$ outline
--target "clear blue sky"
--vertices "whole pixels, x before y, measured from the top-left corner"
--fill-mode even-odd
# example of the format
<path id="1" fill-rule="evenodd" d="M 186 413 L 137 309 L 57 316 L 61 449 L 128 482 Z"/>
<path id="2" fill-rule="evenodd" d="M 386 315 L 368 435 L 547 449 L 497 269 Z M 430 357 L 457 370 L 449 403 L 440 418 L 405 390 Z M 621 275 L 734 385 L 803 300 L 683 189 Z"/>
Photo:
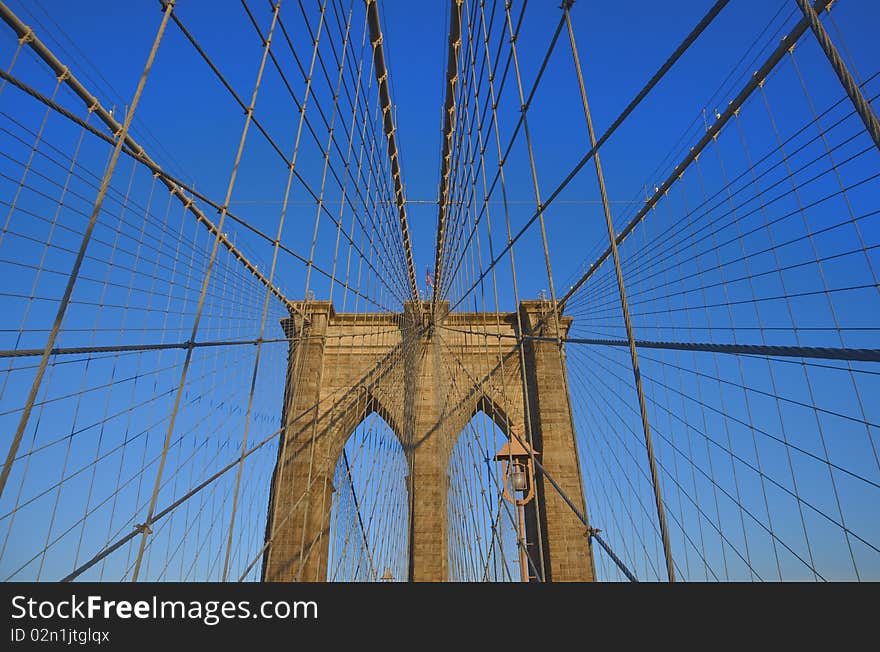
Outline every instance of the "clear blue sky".
<path id="1" fill-rule="evenodd" d="M 642 362 L 679 562 L 701 577 L 700 555 L 737 578 L 749 578 L 746 562 L 729 553 L 754 546 L 758 575 L 771 579 L 782 565 L 787 577 L 810 578 L 797 558 L 813 553 L 799 531 L 804 517 L 817 538 L 812 543 L 828 578 L 852 578 L 851 559 L 871 578 L 880 577 L 880 562 L 874 549 L 845 539 L 842 529 L 816 513 L 834 514 L 875 546 L 880 539 L 875 506 L 880 472 L 871 449 L 877 434 L 876 372 L 857 373 L 744 359 L 649 351 Z M 857 134 L 835 153 L 850 194 L 808 211 L 811 223 L 786 221 L 781 216 L 836 189 L 839 180 L 830 174 L 808 183 L 813 167 L 795 173 L 802 196 L 786 196 L 769 210 L 780 224 L 764 228 L 758 207 L 734 221 L 748 233 L 737 241 L 725 206 L 693 216 L 689 210 L 751 168 L 732 123 L 695 168 L 621 248 L 637 336 L 649 340 L 681 340 L 875 348 L 880 300 L 868 267 L 880 268 L 876 206 L 878 170 L 877 152 L 859 153 L 865 142 L 855 118 L 843 118 L 842 89 L 809 33 L 794 52 L 818 112 L 837 105 L 823 124 L 845 120 L 830 142 Z M 602 150 L 602 160 L 615 223 L 621 229 L 697 138 L 798 19 L 793 0 L 739 0 L 731 3 Z M 569 347 L 576 421 L 583 446 L 587 496 L 594 518 L 641 575 L 651 577 L 662 564 L 656 550 L 640 552 L 639 543 L 653 538 L 651 501 L 625 349 Z M 132 132 L 158 163 L 219 203 L 223 199 L 244 116 L 173 24 L 160 47 Z M 601 134 L 711 5 L 708 0 L 597 2 L 578 1 L 571 10 L 596 130 Z M 448 2 L 381 2 L 404 183 L 408 199 L 431 202 L 437 199 Z M 8 5 L 36 30 L 104 104 L 121 112 L 131 97 L 161 16 L 158 1 L 82 2 L 11 0 Z M 529 113 L 541 194 L 545 198 L 589 148 L 567 39 L 563 33 Z M 608 245 L 593 170 L 588 164 L 545 214 L 557 295 Z M 262 48 L 239 1 L 180 0 L 176 12 L 245 102 L 250 95 Z M 757 92 L 742 109 L 741 121 L 753 162 L 776 149 L 774 128 L 787 139 L 812 119 L 791 60 L 786 59 L 765 85 L 773 124 Z M 287 172 L 258 133 L 251 133 L 230 207 L 236 214 L 273 236 Z M 194 430 L 216 409 L 229 415 L 227 449 L 211 450 L 218 460 L 229 459 L 241 433 L 242 387 L 250 381 L 231 352 L 202 361 L 203 386 L 189 387 L 189 398 L 203 391 L 211 399 L 189 411 L 177 430 Z M 841 0 L 833 13 L 839 32 L 832 32 L 870 97 L 877 93 L 879 3 L 869 0 Z M 623 338 L 614 279 L 607 264 L 571 305 L 577 337 Z M 529 89 L 560 15 L 558 2 L 531 1 L 517 46 L 524 85 Z M 277 76 L 268 71 L 255 111 L 284 152 L 292 149 L 296 113 Z M 514 232 L 533 214 L 535 198 L 521 136 L 505 168 Z M 549 286 L 537 224 L 515 247 L 520 298 L 534 297 Z M 437 206 L 413 202 L 408 209 L 418 281 L 433 267 Z M 123 330 L 97 342 L 92 311 L 72 310 L 62 345 L 148 342 L 150 333 Z M 282 242 L 308 256 L 315 210 L 298 189 Z M 4 347 L 43 347 L 45 331 L 20 329 L 24 302 L 9 299 Z M 265 271 L 272 248 L 230 222 L 225 229 Z M 225 334 L 255 337 L 252 324 L 240 325 L 221 309 L 201 333 L 204 339 Z M 33 58 L 22 57 L 14 72 L 48 95 L 56 80 Z M 36 129 L 43 110 L 6 90 L 2 109 Z M 4 384 L 2 428 L 10 433 L 28 382 Z M 293 299 L 302 296 L 304 266 L 283 258 L 276 279 Z M 503 142 L 508 138 L 520 110 L 513 77 L 498 111 Z M 701 551 L 694 534 L 723 521 L 728 547 Z M 46 139 L 71 152 L 77 132 L 59 118 L 47 126 Z M 320 158 L 314 146 L 304 146 L 299 167 L 316 189 L 320 184 Z M 507 259 L 499 263 L 499 309 L 515 307 Z M 54 430 L 76 429 L 86 417 L 58 402 Z M 333 232 L 321 230 L 315 260 L 329 270 L 333 260 Z M 277 423 L 277 396 L 256 407 L 264 433 Z M 814 158 L 828 164 L 819 140 L 791 157 L 794 168 Z M 78 366 L 68 379 L 62 369 L 50 387 L 57 394 L 87 378 Z M 772 515 L 790 549 L 779 552 L 761 527 Z M 243 283 L 228 290 L 243 304 L 261 306 L 261 294 Z M 280 386 L 284 361 L 281 354 L 268 357 L 266 384 Z M 494 250 L 503 244 L 502 213 L 496 192 L 492 206 Z M 26 325 L 44 326 L 54 313 L 52 303 L 35 306 Z M 849 211 L 860 218 L 862 240 L 835 225 Z M 4 290 L 27 296 L 29 276 L 8 274 Z M 787 492 L 791 475 L 800 482 L 796 492 L 812 505 L 803 517 Z M 263 31 L 271 19 L 268 2 L 249 2 Z M 99 173 L 107 151 L 96 147 L 82 158 Z M 8 29 L 0 39 L 5 67 L 17 44 Z M 801 447 L 789 464 L 778 448 L 782 437 Z M 162 333 L 183 341 L 190 335 L 184 319 Z M 460 309 L 495 309 L 474 292 Z M 313 277 L 310 287 L 321 299 L 330 295 L 327 280 Z M 63 279 L 43 278 L 40 292 L 57 295 Z M 466 271 L 451 292 L 457 301 L 475 274 Z M 22 245 L 8 256 L 20 263 L 39 254 Z M 4 201 L 18 173 L 12 163 L 5 171 Z M 145 204 L 150 184 L 140 181 L 131 197 Z M 64 463 L 62 446 L 43 462 L 53 468 Z M 264 475 L 272 470 L 270 449 L 256 463 Z M 394 310 L 399 306 L 372 287 L 366 292 Z M 793 242 L 773 259 L 766 243 Z M 250 487 L 259 514 L 265 486 Z M 787 182 L 782 160 L 768 180 Z M 61 92 L 60 103 L 83 111 L 69 93 Z M 87 445 L 70 459 L 84 461 L 95 453 Z M 741 182 L 742 196 L 758 202 L 749 183 Z M 697 231 L 718 226 L 710 245 Z M 356 34 L 361 34 L 361 3 L 355 0 Z M 89 382 L 110 371 L 94 363 Z M 12 143 L 7 150 L 26 158 L 28 148 Z M 126 178 L 118 172 L 113 187 L 124 193 Z M 209 384 L 217 372 L 225 383 L 220 392 Z M 694 472 L 713 468 L 715 484 Z M 698 515 L 688 492 L 710 513 Z M 32 228 L 20 214 L 12 228 Z M 749 270 L 736 256 L 753 253 Z M 286 10 L 298 17 L 296 2 L 285 0 Z M 801 293 L 786 303 L 773 296 Z M 124 406 L 133 394 L 111 399 Z M 746 523 L 743 506 L 757 517 Z M 830 461 L 849 472 L 830 471 Z M 483 240 L 482 264 L 490 260 Z"/>
<path id="2" fill-rule="evenodd" d="M 609 195 L 618 202 L 642 199 L 644 185 L 658 182 L 654 170 L 690 126 L 746 50 L 774 15 L 771 31 L 793 24 L 794 2 L 732 2 L 603 152 Z M 161 164 L 186 176 L 214 198 L 221 199 L 240 127 L 237 109 L 176 29 L 171 29 L 163 44 L 138 116 L 173 159 L 152 153 Z M 711 5 L 707 0 L 683 0 L 670 6 L 653 2 L 575 3 L 572 13 L 596 128 L 601 133 Z M 407 198 L 435 201 L 439 174 L 440 131 L 446 55 L 447 3 L 386 1 L 381 4 Z M 105 99 L 107 104 L 124 104 L 132 94 L 160 14 L 157 2 L 145 1 L 120 3 L 42 3 L 119 95 Z M 542 191 L 547 194 L 585 151 L 586 136 L 564 32 L 533 109 L 536 114 L 553 118 L 532 121 Z M 259 58 L 259 46 L 239 2 L 180 2 L 177 11 L 243 98 L 249 95 Z M 562 285 L 603 238 L 600 207 L 595 205 L 558 207 L 547 219 L 558 285 Z M 560 14 L 556 3 L 531 2 L 519 46 L 524 83 L 529 86 Z M 880 9 L 872 2 L 846 2 L 834 13 L 851 51 L 866 69 L 876 51 L 871 28 Z M 433 266 L 436 205 L 412 205 L 409 209 L 416 263 L 420 279 L 426 266 Z M 233 201 L 278 201 L 279 190 L 244 170 Z M 523 294 L 534 294 L 548 284 L 541 282 L 542 259 L 530 252 L 537 241 L 526 239 L 518 263 L 525 266 Z M 509 198 L 530 203 L 515 207 L 514 227 L 531 214 L 533 197 L 527 171 L 517 169 Z M 283 121 L 290 108 L 277 89 L 268 84 L 258 104 L 258 114 Z M 596 199 L 592 169 L 584 169 L 580 180 L 562 200 Z M 749 60 L 740 66 L 710 110 L 732 98 L 748 69 Z M 265 28 L 271 13 L 255 2 L 253 9 Z M 9 5 L 27 19 L 28 3 L 13 2 Z M 243 216 L 253 216 L 254 207 L 237 206 Z M 37 7 L 29 7 L 31 14 L 46 20 Z M 504 124 L 512 124 L 511 113 L 500 117 Z"/>

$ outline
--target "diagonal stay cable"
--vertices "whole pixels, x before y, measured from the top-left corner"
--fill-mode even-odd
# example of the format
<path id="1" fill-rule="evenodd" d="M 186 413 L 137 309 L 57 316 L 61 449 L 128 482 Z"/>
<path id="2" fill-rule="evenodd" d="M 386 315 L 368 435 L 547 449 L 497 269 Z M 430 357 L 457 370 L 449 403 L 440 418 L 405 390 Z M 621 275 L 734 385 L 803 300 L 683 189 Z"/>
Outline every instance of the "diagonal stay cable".
<path id="1" fill-rule="evenodd" d="M 596 145 L 589 150 L 549 195 L 543 203 L 491 261 L 458 302 L 449 309 L 452 310 L 460 304 L 469 293 L 475 289 L 489 271 L 494 268 L 503 256 L 507 254 L 528 229 L 538 220 L 539 215 L 543 213 L 563 191 L 586 164 L 592 159 L 594 155 L 623 122 L 635 109 L 707 27 L 727 4 L 728 0 L 718 0 L 646 84 L 612 124 L 597 140 Z M 831 1 L 820 0 L 823 7 Z M 559 310 L 563 307 L 564 297 L 559 303 Z M 797 37 L 807 28 L 805 24 Z"/>
<path id="2" fill-rule="evenodd" d="M 646 216 L 703 150 L 714 139 L 724 126 L 738 111 L 755 90 L 761 86 L 768 75 L 806 31 L 810 24 L 805 17 L 783 39 L 767 60 L 753 75 L 737 96 L 729 103 L 727 107 L 705 132 L 696 145 L 689 149 L 688 153 L 630 221 L 616 236 L 616 245 L 620 245 L 625 239 Z M 613 247 L 609 246 L 590 266 L 559 302 L 558 309 L 563 310 L 566 303 L 571 297 L 595 272 L 611 255 Z M 552 195 L 551 199 L 559 193 L 578 170 L 578 166 Z M 823 11 L 833 0 L 818 0 L 816 6 Z M 538 218 L 536 213 L 526 224 L 520 233 Z"/>
<path id="3" fill-rule="evenodd" d="M 231 253 L 262 283 L 271 289 L 276 296 L 287 304 L 291 305 L 282 292 L 270 282 L 225 235 L 220 233 L 211 220 L 197 207 L 193 204 L 192 198 L 184 195 L 183 184 L 171 181 L 170 175 L 162 173 L 161 169 L 146 153 L 143 147 L 135 141 L 123 127 L 78 80 L 66 65 L 61 63 L 54 54 L 4 3 L 0 2 L 0 17 L 20 36 L 30 34 L 28 44 L 34 51 L 83 101 L 90 111 L 95 113 L 114 135 L 121 134 L 123 143 L 133 156 L 145 164 L 162 177 L 163 182 L 208 230 L 219 237 L 222 245 Z M 0 75 L 5 81 L 16 83 L 5 71 L 0 71 Z"/>

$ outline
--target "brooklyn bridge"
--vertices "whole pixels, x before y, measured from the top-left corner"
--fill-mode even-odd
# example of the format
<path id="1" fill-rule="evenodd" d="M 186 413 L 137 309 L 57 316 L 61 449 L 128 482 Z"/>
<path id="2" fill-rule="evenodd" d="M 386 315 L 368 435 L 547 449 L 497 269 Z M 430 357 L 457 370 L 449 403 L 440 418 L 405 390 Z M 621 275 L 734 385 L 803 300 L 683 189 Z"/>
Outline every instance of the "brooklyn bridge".
<path id="1" fill-rule="evenodd" d="M 227 0 L 153 0 L 129 3 L 0 2 L 0 456 L 0 576 L 7 581 L 335 581 L 339 582 L 880 581 L 880 124 L 874 108 L 880 88 L 879 6 L 868 0 L 689 0 L 681 3 L 494 0 Z"/>

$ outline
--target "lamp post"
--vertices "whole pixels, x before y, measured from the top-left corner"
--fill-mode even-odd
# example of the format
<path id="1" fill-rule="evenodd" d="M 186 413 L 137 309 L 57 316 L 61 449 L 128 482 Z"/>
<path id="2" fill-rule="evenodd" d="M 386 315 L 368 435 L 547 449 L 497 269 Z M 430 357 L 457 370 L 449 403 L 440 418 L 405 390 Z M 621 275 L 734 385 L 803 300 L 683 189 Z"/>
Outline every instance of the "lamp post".
<path id="1" fill-rule="evenodd" d="M 535 475 L 533 457 L 540 454 L 532 449 L 527 444 L 523 445 L 518 436 L 511 436 L 510 440 L 496 453 L 494 460 L 502 463 L 503 489 L 503 498 L 516 505 L 518 516 L 518 539 L 520 551 L 521 578 L 523 582 L 529 582 L 529 577 L 527 563 L 524 514 L 524 506 L 533 500 L 535 496 Z"/>

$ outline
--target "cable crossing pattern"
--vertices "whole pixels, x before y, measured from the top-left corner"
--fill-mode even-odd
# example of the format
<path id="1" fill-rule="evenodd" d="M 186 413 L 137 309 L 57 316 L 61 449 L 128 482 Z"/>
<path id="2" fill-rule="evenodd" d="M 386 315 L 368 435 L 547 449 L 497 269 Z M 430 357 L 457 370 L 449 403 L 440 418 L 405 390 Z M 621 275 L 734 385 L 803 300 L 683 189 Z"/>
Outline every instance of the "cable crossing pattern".
<path id="1" fill-rule="evenodd" d="M 43 0 L 0 2 L 0 367 L 0 575 L 6 581 L 560 581 L 875 581 L 880 578 L 880 414 L 874 399 L 880 390 L 880 125 L 875 108 L 880 89 L 870 3 L 858 0 L 715 1 L 699 16 L 656 15 L 661 41 L 598 38 L 630 24 L 587 3 L 453 0 L 425 9 L 443 29 L 434 170 L 401 158 L 416 136 L 397 124 L 411 100 L 391 83 L 408 73 L 392 0 L 239 0 L 208 15 L 186 0 L 159 0 L 144 17 L 141 61 L 121 96 L 112 64 L 95 56 L 76 26 Z M 408 199 L 421 174 L 437 181 L 428 198 Z M 427 229 L 419 218 L 426 204 L 435 214 Z M 425 287 L 420 288 L 417 262 L 427 261 Z"/>

